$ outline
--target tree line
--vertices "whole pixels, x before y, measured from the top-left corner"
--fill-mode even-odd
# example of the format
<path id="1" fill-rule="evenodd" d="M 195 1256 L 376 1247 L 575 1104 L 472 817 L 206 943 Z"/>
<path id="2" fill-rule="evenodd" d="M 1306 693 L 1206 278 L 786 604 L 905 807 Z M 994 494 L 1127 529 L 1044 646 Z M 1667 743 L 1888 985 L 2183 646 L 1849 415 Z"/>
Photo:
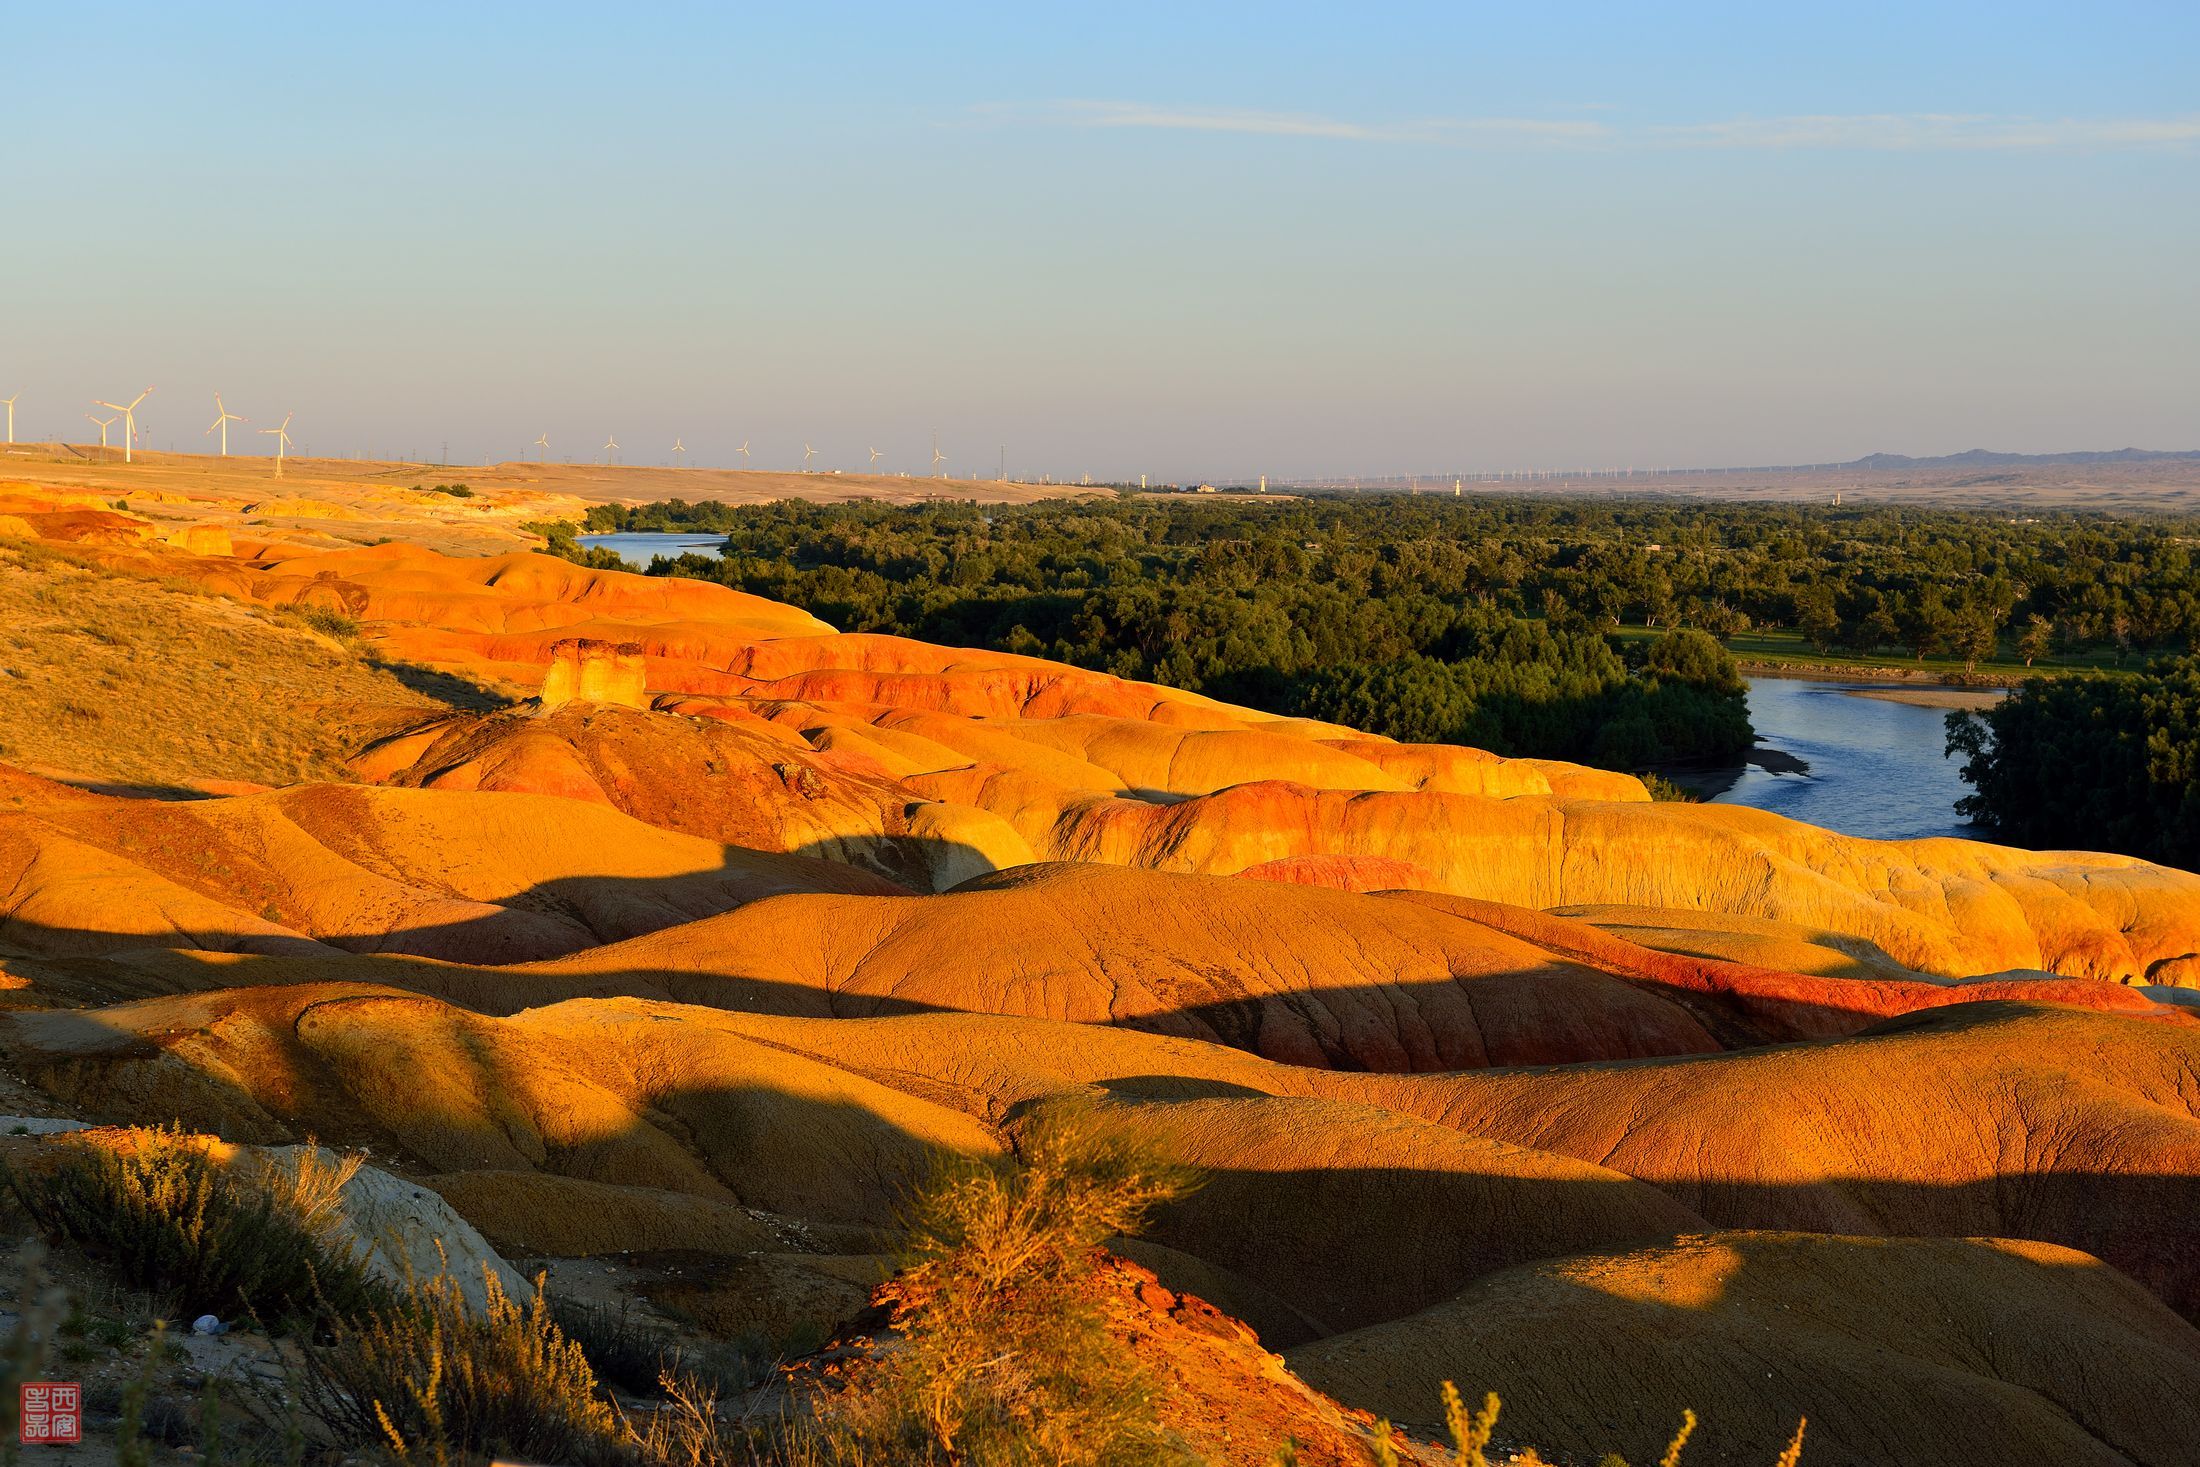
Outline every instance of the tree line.
<path id="1" fill-rule="evenodd" d="M 1742 682 L 1729 655 L 1704 631 L 1669 621 L 1655 639 L 1614 639 L 1592 619 L 1526 596 L 1528 558 L 1513 550 L 1486 576 L 1478 545 L 1447 540 L 1439 528 L 1389 513 L 1403 502 L 1267 504 L 1122 499 L 1008 507 L 680 503 L 592 508 L 588 531 L 715 530 L 727 534 L 724 557 L 657 558 L 650 573 L 703 578 L 801 606 L 838 627 L 1034 655 L 1290 714 L 1340 721 L 1396 737 L 1464 743 L 1508 754 L 1580 760 L 1616 768 L 1734 758 L 1752 743 Z M 554 547 L 578 558 L 590 554 L 567 536 Z"/>
<path id="2" fill-rule="evenodd" d="M 971 506 L 661 504 L 593 507 L 588 530 L 722 530 L 756 575 L 807 578 L 867 616 L 890 596 L 862 579 L 909 573 L 959 589 L 1006 586 L 1081 589 L 1183 579 L 1225 584 L 1246 574 L 1314 575 L 1355 593 L 1424 595 L 1592 629 L 1694 627 L 1724 640 L 1754 630 L 1792 630 L 1822 651 L 1982 660 L 2104 655 L 2123 658 L 2200 649 L 2200 595 L 2193 575 L 2200 517 L 1901 508 L 1330 495 L 1278 501 L 1247 496 L 1130 498 L 990 508 Z"/>

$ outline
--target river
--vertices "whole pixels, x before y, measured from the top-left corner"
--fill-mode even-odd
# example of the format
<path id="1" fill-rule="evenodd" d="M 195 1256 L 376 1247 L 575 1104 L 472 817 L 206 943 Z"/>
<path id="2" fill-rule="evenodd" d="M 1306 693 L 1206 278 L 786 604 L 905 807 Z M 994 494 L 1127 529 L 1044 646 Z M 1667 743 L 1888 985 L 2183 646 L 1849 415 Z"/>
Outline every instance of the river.
<path id="1" fill-rule="evenodd" d="M 1748 705 L 1760 744 L 1807 762 L 1808 774 L 1774 773 L 1753 764 L 1710 801 L 1764 809 L 1850 835 L 1884 839 L 1942 836 L 1981 837 L 1954 810 L 1954 802 L 1970 791 L 1958 775 L 1960 760 L 1944 757 L 1946 711 L 1857 695 L 1858 684 L 1783 678 L 1749 678 Z"/>
<path id="2" fill-rule="evenodd" d="M 1757 807 L 1850 835 L 1886 839 L 1942 835 L 1977 837 L 1980 833 L 1959 819 L 1953 804 L 1970 790 L 1958 776 L 1958 761 L 1943 757 L 1945 711 L 1857 695 L 1858 684 L 1783 678 L 1748 678 L 1749 713 L 1761 745 L 1807 763 L 1808 774 L 1775 773 L 1752 763 L 1737 776 L 1697 773 L 1684 778 L 1713 802 Z M 580 536 L 580 544 L 613 549 L 640 570 L 656 555 L 719 554 L 725 537 L 699 532 L 637 532 Z"/>

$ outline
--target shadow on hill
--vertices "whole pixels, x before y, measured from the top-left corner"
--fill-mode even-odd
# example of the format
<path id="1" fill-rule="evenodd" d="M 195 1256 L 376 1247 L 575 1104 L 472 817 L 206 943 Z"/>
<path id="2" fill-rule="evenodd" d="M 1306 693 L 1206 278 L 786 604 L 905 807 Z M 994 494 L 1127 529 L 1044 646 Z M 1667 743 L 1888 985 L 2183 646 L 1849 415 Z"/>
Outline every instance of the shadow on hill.
<path id="1" fill-rule="evenodd" d="M 181 784 L 115 781 L 91 778 L 57 777 L 55 782 L 89 793 L 115 798 L 183 802 L 220 798 L 223 793 Z"/>
<path id="2" fill-rule="evenodd" d="M 810 1018 L 875 1018 L 933 1012 L 1071 1020 L 1220 1045 L 1276 1062 L 1340 1073 L 1419 1074 L 1507 1066 L 1654 1061 L 1861 1033 L 1889 1017 L 1863 1002 L 1843 1004 L 1840 978 L 1818 981 L 1812 1001 L 1752 995 L 1746 1001 L 1587 966 L 1560 953 L 1526 968 L 1376 984 L 1293 985 L 1293 976 L 1251 959 L 1236 973 L 1170 957 L 1166 938 L 1154 938 L 1145 972 L 1113 973 L 1069 910 L 912 978 L 865 974 L 862 951 L 817 958 L 814 981 L 796 981 L 785 951 L 747 948 L 751 941 L 784 939 L 765 904 L 862 901 L 868 898 L 800 887 L 798 866 L 784 879 L 747 869 L 654 879 L 587 877 L 535 886 L 476 918 L 366 933 L 196 930 L 167 937 L 50 929 L 18 917 L 0 924 L 0 942 L 28 956 L 72 959 L 42 987 L 59 1002 L 87 1006 L 164 993 L 338 980 L 405 988 L 487 1015 L 506 1015 L 570 999 L 628 997 L 738 1012 Z M 789 930 L 828 932 L 842 925 L 837 906 L 791 923 Z M 1017 969 L 1017 981 L 998 990 L 980 976 L 1005 962 Z M 714 938 L 709 922 L 755 907 L 757 915 Z M 651 950 L 651 934 L 687 927 L 678 946 Z M 1960 1003 L 1961 990 L 1924 987 L 1926 997 Z M 2161 1022 L 2194 1024 L 2184 1013 L 2163 1008 Z"/>
<path id="3" fill-rule="evenodd" d="M 508 1013 L 572 997 L 636 997 L 741 1011 L 811 1017 L 877 1017 L 933 1011 L 971 1011 L 1095 1022 L 1224 1045 L 1273 1060 L 1333 1071 L 1401 1073 L 1696 1055 L 1858 1033 L 1901 1013 L 2023 993 L 2188 1025 L 2200 1019 L 2107 984 L 2058 979 L 1974 992 L 1961 985 L 1808 976 L 1647 949 L 1578 921 L 1480 900 L 1413 891 L 1356 897 L 1314 888 L 1272 888 L 1225 877 L 1122 870 L 1145 901 L 1159 888 L 1232 892 L 1247 901 L 1222 908 L 1239 920 L 1260 920 L 1254 898 L 1298 889 L 1319 902 L 1409 902 L 1459 925 L 1496 934 L 1493 946 L 1524 943 L 1544 956 L 1525 967 L 1428 980 L 1327 986 L 1290 944 L 1264 939 L 1232 950 L 1237 966 L 1211 967 L 1213 942 L 1172 955 L 1168 920 L 1132 933 L 1118 902 L 1101 931 L 1073 900 L 1017 907 L 1017 930 L 1001 930 L 986 894 L 1046 877 L 1042 866 L 998 871 L 980 848 L 947 838 L 903 836 L 869 841 L 864 865 L 840 842 L 783 855 L 729 847 L 719 868 L 650 877 L 583 875 L 552 880 L 474 904 L 475 913 L 453 920 L 413 920 L 382 896 L 377 922 L 363 925 L 324 875 L 307 898 L 270 886 L 251 914 L 284 930 L 210 927 L 137 935 L 135 908 L 116 907 L 117 929 L 53 929 L 17 916 L 0 922 L 0 939 L 31 954 L 93 954 L 137 948 L 258 954 L 243 967 L 176 956 L 114 965 L 115 980 L 71 982 L 66 1002 L 95 1004 L 140 992 L 356 975 L 326 964 L 365 963 L 357 978 L 428 993 L 485 1013 Z M 836 906 L 786 923 L 693 930 L 677 967 L 661 966 L 649 951 L 589 953 L 764 904 L 914 895 L 879 869 L 919 879 L 925 871 L 981 873 L 928 900 L 960 959 L 915 982 L 859 972 L 866 964 Z M 192 879 L 206 851 L 85 831 L 115 855 L 242 905 L 244 898 Z M 786 952 L 742 947 L 791 935 L 837 954 L 814 964 L 815 982 L 786 982 Z M 958 969 L 1014 975 L 1003 989 L 952 981 Z M 422 885 L 419 910 L 459 904 Z M 1136 967 L 1106 972 L 1113 951 Z M 968 901 L 966 919 L 944 915 Z"/>
<path id="4" fill-rule="evenodd" d="M 412 663 L 369 656 L 368 666 L 392 677 L 407 688 L 455 710 L 483 712 L 499 710 L 513 705 L 516 700 L 510 695 L 458 674 Z"/>
<path id="5" fill-rule="evenodd" d="M 525 1213 L 537 1252 L 558 1253 L 560 1210 L 607 1206 L 598 1193 L 498 1202 L 494 1178 L 529 1173 L 753 1208 L 814 1249 L 865 1253 L 889 1243 L 900 1202 L 943 1154 L 1012 1146 L 1029 1101 L 989 1074 L 1058 1034 L 1066 1079 L 1046 1094 L 1091 1094 L 1204 1171 L 1203 1187 L 1159 1212 L 1150 1241 L 1193 1261 L 1164 1280 L 1268 1326 L 1270 1348 L 1287 1348 L 1437 1308 L 1484 1280 L 1545 1260 L 1628 1252 L 1713 1228 L 1774 1229 L 1880 1238 L 2009 1236 L 2059 1244 L 2101 1256 L 2191 1319 L 2200 1318 L 2200 1175 L 2035 1164 L 2067 1120 L 2042 1111 L 2039 1136 L 1980 1135 L 1982 1176 L 1956 1182 L 1845 1173 L 1781 1184 L 1686 1172 L 1705 1146 L 1759 1156 L 1775 1110 L 1736 1112 L 1661 1169 L 1591 1181 L 1518 1145 L 1487 1145 L 1468 1160 L 1433 1144 L 1423 1164 L 1367 1165 L 1359 1138 L 1435 1124 L 1431 1112 L 1352 1103 L 1339 1121 L 1325 1072 L 1273 1066 L 1274 1087 L 1186 1072 L 1114 1067 L 1069 1027 L 990 1019 L 947 1025 L 940 1017 L 744 1031 L 740 1015 L 694 1010 L 539 1011 L 501 1020 L 422 996 L 441 986 L 460 1005 L 468 985 L 535 980 L 407 959 L 341 959 L 361 981 L 329 982 L 326 962 L 260 958 L 201 965 L 204 984 L 264 977 L 172 1009 L 17 1014 L 0 1025 L 10 1070 L 86 1116 L 124 1122 L 170 1121 L 260 1144 L 315 1136 L 416 1176 L 471 1175 L 474 1217 L 494 1235 Z M 1971 1288 L 1965 1275 L 1923 1271 L 1907 1284 L 1921 1318 L 1950 1319 L 1949 1340 L 1919 1355 L 1883 1300 L 1841 1299 L 1828 1328 L 1806 1330 L 1761 1311 L 1714 1330 L 1706 1320 L 1767 1267 L 1774 1244 L 1744 1241 L 1712 1284 L 1615 1262 L 1608 1285 L 1564 1281 L 1492 1294 L 1477 1332 L 1413 1325 L 1390 1347 L 1396 1379 L 1419 1372 L 1519 1393 L 1514 1418 L 1562 1444 L 1670 1429 L 1682 1406 L 1728 1409 L 1725 1428 L 1757 1427 L 1762 1402 L 1827 1423 L 1828 1442 L 1871 1443 L 1866 1412 L 1874 1392 L 1986 1391 L 1996 1422 L 2038 1415 L 1995 1394 L 2009 1387 L 2045 1398 L 2104 1438 L 2132 1431 L 2129 1414 L 2104 1419 L 2115 1375 L 2177 1396 L 2164 1421 L 2200 1399 L 2200 1333 L 2112 1298 Z M 638 1203 L 622 1248 L 686 1247 L 670 1213 Z M 1902 1019 L 1876 1033 L 1965 1032 L 2009 1005 Z M 1827 1312 L 1827 1288 L 1793 1269 L 1768 1284 L 1768 1297 Z M 1488 1083 L 1550 1082 L 1554 1101 L 1602 1065 L 1491 1073 Z M 670 974 L 621 971 L 596 976 L 607 989 L 679 996 Z M 897 1060 L 880 1027 L 910 1023 L 921 1068 Z M 1485 1082 L 1472 1073 L 1392 1081 L 1456 1092 Z M 53 960 L 44 966 L 158 973 L 135 957 L 124 963 Z M 2067 1335 L 2077 1342 L 2036 1369 L 2025 1352 Z M 1339 1377 L 1348 1403 L 1399 1410 Z M 1856 1358 L 1824 1354 L 1833 1333 L 1859 1343 Z M 2033 1460 L 1968 1455 L 1960 1442 L 1936 1462 Z M 1231 1130 L 1232 1106 L 1269 1124 Z M 1818 1461 L 1885 1460 L 1836 1448 Z"/>

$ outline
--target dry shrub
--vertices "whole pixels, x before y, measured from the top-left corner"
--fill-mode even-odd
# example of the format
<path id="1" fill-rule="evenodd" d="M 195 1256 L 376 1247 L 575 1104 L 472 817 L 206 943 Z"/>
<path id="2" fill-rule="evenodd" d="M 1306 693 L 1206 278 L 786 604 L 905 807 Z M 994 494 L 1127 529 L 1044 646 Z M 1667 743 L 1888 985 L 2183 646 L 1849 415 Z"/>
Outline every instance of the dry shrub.
<path id="1" fill-rule="evenodd" d="M 900 1338 L 833 1414 L 853 1449 L 893 1460 L 1003 1467 L 1073 1464 L 1109 1467 L 1190 1459 L 1157 1419 L 1154 1385 L 1123 1344 L 1111 1337 L 1089 1284 L 1106 1238 L 1139 1232 L 1151 1208 L 1187 1190 L 1190 1177 L 1085 1109 L 1054 1109 L 1026 1132 L 1018 1163 L 969 1162 L 952 1165 L 912 1204 L 907 1266 L 887 1290 Z"/>
<path id="2" fill-rule="evenodd" d="M 127 1284 L 169 1297 L 189 1311 L 255 1314 L 271 1323 L 293 1322 L 357 1306 L 371 1287 L 343 1231 L 340 1190 L 359 1165 L 355 1157 L 330 1165 L 312 1148 L 300 1148 L 289 1161 L 225 1167 L 197 1139 L 177 1129 L 131 1129 L 120 1136 L 62 1137 L 46 1164 L 11 1172 L 7 1179 L 43 1232 L 102 1260 Z"/>
<path id="3" fill-rule="evenodd" d="M 1446 1427 L 1458 1467 L 1490 1467 L 1488 1452 L 1502 1404 L 1495 1392 L 1487 1394 L 1481 1409 L 1469 1413 L 1454 1383 L 1445 1380 L 1441 1388 Z M 1662 1455 L 1659 1467 L 1680 1467 L 1682 1453 L 1699 1423 L 1694 1410 L 1684 1410 L 1681 1424 Z M 1371 1444 L 1375 1467 L 1400 1467 L 1401 1459 L 1389 1421 L 1379 1422 Z M 1800 1421 L 1790 1442 L 1777 1459 L 1776 1467 L 1799 1467 L 1807 1418 Z M 1514 1467 L 1550 1467 L 1534 1448 L 1525 1448 L 1506 1460 Z M 1596 1467 L 1629 1467 L 1626 1459 L 1613 1452 L 1601 1456 Z M 1297 1452 L 1287 1446 L 1277 1459 L 1279 1467 L 1294 1467 Z"/>
<path id="4" fill-rule="evenodd" d="M 424 1280 L 412 1276 L 389 1299 L 334 1323 L 330 1342 L 307 1351 L 301 1388 L 307 1408 L 336 1441 L 349 1444 L 379 1443 L 399 1463 L 449 1464 L 489 1456 L 594 1467 L 631 1461 L 632 1449 L 626 1425 L 601 1393 L 584 1353 L 554 1323 L 539 1277 L 533 1295 L 521 1304 L 507 1297 L 494 1272 L 484 1266 L 485 1307 L 470 1308 L 461 1285 L 446 1272 Z"/>
<path id="5" fill-rule="evenodd" d="M 321 606 L 292 604 L 281 608 L 277 613 L 281 618 L 338 641 L 355 640 L 360 632 L 357 619 L 340 611 Z"/>

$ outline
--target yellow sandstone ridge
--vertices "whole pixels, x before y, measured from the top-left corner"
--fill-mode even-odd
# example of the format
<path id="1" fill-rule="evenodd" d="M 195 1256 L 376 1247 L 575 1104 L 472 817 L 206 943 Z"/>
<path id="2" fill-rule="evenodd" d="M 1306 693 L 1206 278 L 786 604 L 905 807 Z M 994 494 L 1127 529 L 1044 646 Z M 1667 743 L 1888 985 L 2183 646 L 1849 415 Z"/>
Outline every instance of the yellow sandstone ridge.
<path id="1" fill-rule="evenodd" d="M 635 643 L 614 643 L 583 637 L 562 639 L 553 645 L 538 698 L 540 712 L 549 713 L 574 703 L 642 709 L 647 708 L 646 669 L 641 647 Z"/>

